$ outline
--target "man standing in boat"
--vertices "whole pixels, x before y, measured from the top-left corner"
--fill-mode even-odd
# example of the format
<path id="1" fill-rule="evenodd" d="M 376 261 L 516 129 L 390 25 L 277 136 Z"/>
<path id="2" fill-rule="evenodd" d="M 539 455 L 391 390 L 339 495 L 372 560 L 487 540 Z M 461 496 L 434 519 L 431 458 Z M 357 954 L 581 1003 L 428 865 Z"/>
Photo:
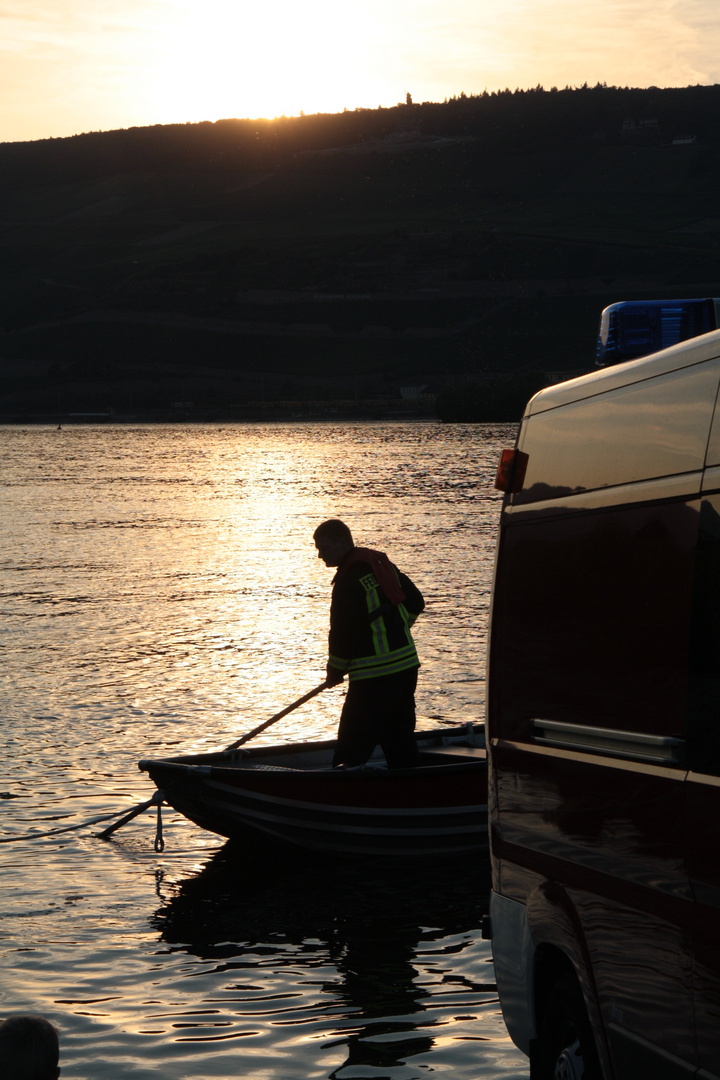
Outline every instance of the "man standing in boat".
<path id="1" fill-rule="evenodd" d="M 365 763 L 377 745 L 382 746 L 389 768 L 400 768 L 415 765 L 418 754 L 413 732 L 416 720 L 414 695 L 417 682 L 419 662 L 410 628 L 425 606 L 423 597 L 412 581 L 395 567 L 384 553 L 355 546 L 350 529 L 343 521 L 332 519 L 320 524 L 313 535 L 318 554 L 328 567 L 337 567 L 332 591 L 327 672 L 327 685 L 339 684 L 347 673 L 349 685 L 341 716 L 333 765 L 357 766 Z"/>

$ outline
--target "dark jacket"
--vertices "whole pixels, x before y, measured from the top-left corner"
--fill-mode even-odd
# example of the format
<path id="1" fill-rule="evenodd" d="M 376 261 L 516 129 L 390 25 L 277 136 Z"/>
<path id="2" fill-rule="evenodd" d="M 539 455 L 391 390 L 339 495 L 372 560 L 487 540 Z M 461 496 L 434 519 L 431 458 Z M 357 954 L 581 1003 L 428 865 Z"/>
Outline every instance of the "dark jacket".
<path id="1" fill-rule="evenodd" d="M 333 581 L 330 618 L 329 649 L 329 666 L 348 676 L 350 680 L 371 679 L 418 667 L 419 662 L 410 627 L 425 606 L 421 593 L 409 578 L 392 566 L 406 599 L 393 605 L 379 585 L 369 563 L 350 558 L 341 564 Z"/>

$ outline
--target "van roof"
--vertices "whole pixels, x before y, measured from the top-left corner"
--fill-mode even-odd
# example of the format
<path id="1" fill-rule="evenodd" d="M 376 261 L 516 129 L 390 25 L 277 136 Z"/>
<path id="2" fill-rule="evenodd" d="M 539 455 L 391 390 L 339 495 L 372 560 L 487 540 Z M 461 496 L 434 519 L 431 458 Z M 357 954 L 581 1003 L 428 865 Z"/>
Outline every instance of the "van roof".
<path id="1" fill-rule="evenodd" d="M 720 356 L 720 329 L 694 338 L 641 358 L 620 363 L 541 390 L 529 402 L 525 411 L 526 417 L 602 393 L 676 370 L 695 365 Z"/>

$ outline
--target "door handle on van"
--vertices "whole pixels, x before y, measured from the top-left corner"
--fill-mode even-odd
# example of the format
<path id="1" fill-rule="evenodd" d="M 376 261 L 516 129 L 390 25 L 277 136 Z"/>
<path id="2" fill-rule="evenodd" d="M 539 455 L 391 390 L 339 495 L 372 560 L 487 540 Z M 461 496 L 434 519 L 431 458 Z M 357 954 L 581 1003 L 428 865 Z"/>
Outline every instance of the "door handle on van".
<path id="1" fill-rule="evenodd" d="M 680 765 L 685 741 L 677 737 L 649 735 L 643 733 L 601 728 L 550 720 L 535 718 L 532 722 L 534 741 L 539 744 L 564 749 L 586 752 L 661 765 Z"/>

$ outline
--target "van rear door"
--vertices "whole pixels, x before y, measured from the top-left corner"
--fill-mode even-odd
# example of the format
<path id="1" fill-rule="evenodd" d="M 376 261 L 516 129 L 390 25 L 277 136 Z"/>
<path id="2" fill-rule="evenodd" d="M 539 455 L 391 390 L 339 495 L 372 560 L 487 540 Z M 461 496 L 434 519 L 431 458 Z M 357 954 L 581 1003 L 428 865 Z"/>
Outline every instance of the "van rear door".
<path id="1" fill-rule="evenodd" d="M 716 409 L 703 484 L 690 653 L 690 673 L 687 745 L 689 771 L 687 785 L 688 845 L 689 874 L 695 902 L 695 918 L 693 924 L 693 962 L 694 1002 L 699 1062 L 708 1074 L 720 1076 L 720 867 L 720 410 Z"/>
<path id="2" fill-rule="evenodd" d="M 587 974 L 586 990 L 596 998 L 618 1076 L 643 1075 L 645 1069 L 661 1067 L 681 1075 L 699 1064 L 693 1024 L 692 895 L 687 857 L 685 738 L 690 626 L 703 464 L 720 371 L 718 358 L 674 368 L 670 354 L 665 371 L 654 365 L 608 369 L 606 379 L 579 380 L 534 398 L 517 447 L 529 456 L 523 490 L 508 497 L 503 512 L 494 597 L 488 717 L 495 795 L 492 847 L 498 868 L 493 885 L 510 899 L 527 904 L 532 932 L 564 947 L 559 923 L 578 928 L 573 959 Z"/>

